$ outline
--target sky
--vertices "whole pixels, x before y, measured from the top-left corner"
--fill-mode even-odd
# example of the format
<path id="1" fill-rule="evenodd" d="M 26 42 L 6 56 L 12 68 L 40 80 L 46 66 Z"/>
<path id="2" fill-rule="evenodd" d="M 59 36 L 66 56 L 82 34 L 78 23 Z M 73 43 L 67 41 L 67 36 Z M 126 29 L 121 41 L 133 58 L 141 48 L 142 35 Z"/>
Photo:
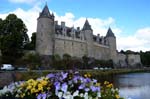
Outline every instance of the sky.
<path id="1" fill-rule="evenodd" d="M 71 27 L 74 26 L 75 28 L 79 26 L 81 28 L 82 28 L 86 19 L 87 18 L 93 30 L 94 35 L 100 34 L 101 36 L 105 36 L 109 27 L 111 27 L 111 28 L 114 33 L 116 37 L 117 43 L 117 47 L 118 51 L 122 50 L 143 51 L 149 51 L 150 49 L 150 0 L 0 0 L 0 18 L 5 19 L 5 18 L 8 14 L 13 13 L 23 20 L 28 29 L 28 34 L 30 38 L 32 34 L 32 33 L 37 31 L 36 30 L 37 24 L 37 19 L 45 4 L 47 4 L 51 13 L 53 12 L 55 16 L 55 20 L 57 20 L 60 25 L 61 21 L 65 21 L 67 26 Z"/>

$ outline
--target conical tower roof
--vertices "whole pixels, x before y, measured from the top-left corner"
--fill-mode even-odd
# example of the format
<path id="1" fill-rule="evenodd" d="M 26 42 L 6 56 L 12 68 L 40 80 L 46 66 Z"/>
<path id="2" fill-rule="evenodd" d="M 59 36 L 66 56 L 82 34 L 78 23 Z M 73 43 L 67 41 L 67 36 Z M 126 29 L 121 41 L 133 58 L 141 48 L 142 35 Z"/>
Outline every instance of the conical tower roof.
<path id="1" fill-rule="evenodd" d="M 110 27 L 109 28 L 107 32 L 106 37 L 115 37 L 115 36 Z"/>
<path id="2" fill-rule="evenodd" d="M 86 18 L 86 20 L 82 30 L 92 30 L 91 27 L 91 26 L 88 21 Z"/>
<path id="3" fill-rule="evenodd" d="M 51 18 L 51 13 L 50 15 L 49 9 L 47 5 L 47 3 L 40 14 L 40 17 L 46 17 Z"/>

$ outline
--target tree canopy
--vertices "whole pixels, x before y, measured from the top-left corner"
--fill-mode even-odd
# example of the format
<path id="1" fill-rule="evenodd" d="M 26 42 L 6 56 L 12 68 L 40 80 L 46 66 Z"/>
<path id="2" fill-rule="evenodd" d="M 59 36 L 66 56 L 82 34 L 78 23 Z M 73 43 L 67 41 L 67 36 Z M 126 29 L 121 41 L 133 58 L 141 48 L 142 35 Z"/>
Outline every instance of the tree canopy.
<path id="1" fill-rule="evenodd" d="M 0 43 L 1 41 L 0 46 L 0 48 L 2 52 L 2 61 L 5 63 L 11 63 L 15 62 L 16 59 L 20 57 L 21 57 L 22 53 L 25 43 L 29 41 L 29 39 L 27 33 L 27 29 L 25 25 L 21 19 L 19 18 L 14 14 L 9 14 L 4 20 L 0 19 Z"/>

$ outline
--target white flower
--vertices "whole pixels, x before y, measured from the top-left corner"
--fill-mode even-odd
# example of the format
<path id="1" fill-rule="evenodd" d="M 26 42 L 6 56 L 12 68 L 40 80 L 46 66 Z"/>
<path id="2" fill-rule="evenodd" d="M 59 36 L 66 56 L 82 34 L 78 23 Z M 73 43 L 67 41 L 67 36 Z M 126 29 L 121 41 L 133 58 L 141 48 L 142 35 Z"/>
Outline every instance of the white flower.
<path id="1" fill-rule="evenodd" d="M 101 93 L 99 91 L 97 94 L 97 97 L 101 97 Z"/>
<path id="2" fill-rule="evenodd" d="M 79 95 L 79 91 L 78 90 L 73 93 L 73 97 L 74 97 Z"/>
<path id="3" fill-rule="evenodd" d="M 84 97 L 84 99 L 88 99 L 88 94 L 89 93 L 85 92 Z"/>
<path id="4" fill-rule="evenodd" d="M 68 99 L 72 99 L 72 96 L 70 92 L 67 92 L 63 94 L 63 98 Z"/>
<path id="5" fill-rule="evenodd" d="M 58 92 L 58 95 L 56 95 L 60 98 L 58 99 L 61 99 L 63 94 L 62 92 Z"/>
<path id="6" fill-rule="evenodd" d="M 82 93 L 81 92 L 80 97 L 83 97 L 85 95 Z"/>

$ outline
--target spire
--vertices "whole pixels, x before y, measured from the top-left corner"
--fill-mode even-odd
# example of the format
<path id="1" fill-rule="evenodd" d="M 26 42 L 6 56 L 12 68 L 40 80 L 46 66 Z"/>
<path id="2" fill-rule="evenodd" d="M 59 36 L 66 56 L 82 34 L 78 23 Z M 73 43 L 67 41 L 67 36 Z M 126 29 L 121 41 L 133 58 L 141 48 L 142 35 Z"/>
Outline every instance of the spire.
<path id="1" fill-rule="evenodd" d="M 109 28 L 107 32 L 106 37 L 115 37 L 115 36 L 110 27 Z"/>
<path id="2" fill-rule="evenodd" d="M 40 12 L 40 17 L 44 17 L 51 18 L 51 16 L 48 8 L 47 3 L 46 4 L 41 13 Z"/>
<path id="3" fill-rule="evenodd" d="M 92 30 L 91 27 L 91 26 L 88 21 L 86 18 L 86 20 L 82 30 Z"/>

